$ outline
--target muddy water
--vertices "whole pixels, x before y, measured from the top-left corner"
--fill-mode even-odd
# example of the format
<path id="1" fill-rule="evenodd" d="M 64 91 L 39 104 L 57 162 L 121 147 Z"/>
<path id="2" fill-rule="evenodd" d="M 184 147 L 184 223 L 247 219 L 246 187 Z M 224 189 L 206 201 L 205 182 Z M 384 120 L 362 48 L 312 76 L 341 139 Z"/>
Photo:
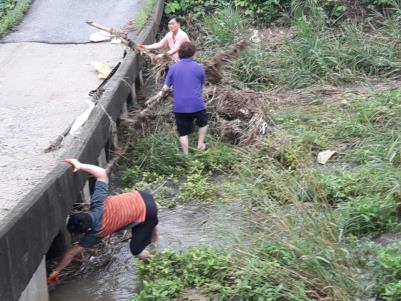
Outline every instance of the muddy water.
<path id="1" fill-rule="evenodd" d="M 204 205 L 190 204 L 182 205 L 172 209 L 159 209 L 159 227 L 160 238 L 158 242 L 150 248 L 153 253 L 166 248 L 178 249 L 187 248 L 192 246 L 211 245 L 226 248 L 237 243 L 237 238 L 244 227 L 246 222 L 241 204 L 237 203 Z M 102 301 L 131 300 L 140 282 L 136 275 L 135 267 L 129 249 L 128 242 L 125 242 L 113 258 L 112 262 L 95 273 L 88 274 L 59 285 L 50 294 L 51 301 L 89 300 Z"/>

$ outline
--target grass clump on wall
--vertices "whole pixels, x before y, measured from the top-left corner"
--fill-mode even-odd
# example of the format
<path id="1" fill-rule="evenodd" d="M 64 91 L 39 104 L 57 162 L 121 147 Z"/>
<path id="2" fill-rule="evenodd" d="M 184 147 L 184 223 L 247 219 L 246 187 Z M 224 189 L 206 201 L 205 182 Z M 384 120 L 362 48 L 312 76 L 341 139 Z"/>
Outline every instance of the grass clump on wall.
<path id="1" fill-rule="evenodd" d="M 10 29 L 17 25 L 22 19 L 25 13 L 28 9 L 31 3 L 31 0 L 23 0 L 19 1 L 15 0 L 2 0 L 0 3 L 0 37 L 6 33 Z"/>

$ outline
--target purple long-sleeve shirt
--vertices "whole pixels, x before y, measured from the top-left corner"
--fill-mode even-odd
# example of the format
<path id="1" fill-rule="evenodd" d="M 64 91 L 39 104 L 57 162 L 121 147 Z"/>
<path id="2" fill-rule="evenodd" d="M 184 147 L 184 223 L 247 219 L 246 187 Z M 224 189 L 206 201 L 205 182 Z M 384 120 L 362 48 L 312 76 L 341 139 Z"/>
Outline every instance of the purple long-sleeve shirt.
<path id="1" fill-rule="evenodd" d="M 164 84 L 168 86 L 173 86 L 174 112 L 179 113 L 191 113 L 200 111 L 206 109 L 202 94 L 202 90 L 205 79 L 205 71 L 203 65 L 195 62 L 191 58 L 186 59 L 182 59 L 177 63 L 170 67 Z"/>

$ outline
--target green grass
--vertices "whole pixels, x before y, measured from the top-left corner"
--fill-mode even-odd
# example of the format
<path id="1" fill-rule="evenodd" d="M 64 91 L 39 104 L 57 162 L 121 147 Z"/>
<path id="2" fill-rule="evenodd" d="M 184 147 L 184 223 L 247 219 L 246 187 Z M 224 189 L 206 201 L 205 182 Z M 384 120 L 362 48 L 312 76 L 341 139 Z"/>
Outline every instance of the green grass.
<path id="1" fill-rule="evenodd" d="M 243 86 L 245 88 L 250 88 L 257 91 L 276 87 L 279 83 L 277 76 L 271 68 L 272 55 L 265 50 L 264 46 L 254 46 L 247 49 L 234 64 L 234 68 L 237 82 L 238 82 L 239 86 Z"/>
<path id="2" fill-rule="evenodd" d="M 144 269 L 146 287 L 137 300 L 158 299 L 154 293 L 177 297 L 188 289 L 196 287 L 207 296 L 216 296 L 221 300 L 259 300 L 267 297 L 273 300 L 354 300 L 363 296 L 364 292 L 369 290 L 359 279 L 360 270 L 370 270 L 365 264 L 361 264 L 359 254 L 350 247 L 362 238 L 368 238 L 383 232 L 398 230 L 396 205 L 401 197 L 399 161 L 400 149 L 397 142 L 397 133 L 401 126 L 401 89 L 366 96 L 349 98 L 346 104 L 339 102 L 287 109 L 274 117 L 275 127 L 273 133 L 257 146 L 235 150 L 235 156 L 227 178 L 223 178 L 215 193 L 220 193 L 227 199 L 235 200 L 240 199 L 247 204 L 252 216 L 249 235 L 243 234 L 241 239 L 248 242 L 246 247 L 225 253 L 234 259 L 225 266 L 227 278 L 217 280 L 204 274 L 201 266 L 190 271 L 199 283 L 180 282 L 181 277 L 173 278 L 157 272 L 158 258 L 154 265 Z M 387 282 L 389 272 L 383 270 L 383 256 L 370 263 L 382 271 L 373 290 L 395 301 L 399 293 L 399 281 L 398 276 Z M 202 159 L 185 162 L 194 169 L 187 170 L 187 183 L 204 183 L 198 178 Z M 339 153 L 321 169 L 316 162 L 317 152 L 326 149 L 336 149 Z M 190 272 L 182 267 L 166 274 Z M 208 253 L 204 262 L 214 257 Z M 221 170 L 210 167 L 209 171 Z M 161 255 L 161 260 L 169 260 Z M 186 256 L 181 253 L 173 256 Z"/>
<path id="3" fill-rule="evenodd" d="M 174 129 L 165 124 L 162 128 L 158 129 L 152 134 L 132 144 L 128 157 L 123 164 L 127 167 L 122 177 L 124 183 L 127 189 L 142 189 L 152 191 L 157 190 L 156 195 L 160 203 L 167 206 L 172 206 L 177 202 L 200 201 L 205 201 L 210 202 L 222 200 L 217 191 L 215 177 L 221 174 L 228 174 L 233 170 L 236 163 L 236 156 L 233 148 L 217 139 L 212 134 L 207 137 L 209 149 L 203 152 L 196 149 L 196 147 L 191 147 L 189 156 L 185 157 L 182 153 L 180 148 L 179 141 Z M 190 136 L 190 141 L 194 144 L 197 138 L 195 134 Z"/>
<path id="4" fill-rule="evenodd" d="M 318 83 L 326 83 L 339 84 L 354 81 L 367 76 L 378 75 L 386 77 L 396 76 L 400 70 L 401 54 L 397 46 L 397 40 L 385 26 L 377 27 L 371 31 L 365 32 L 362 24 L 343 24 L 338 32 L 324 26 L 324 21 L 316 17 L 303 17 L 298 19 L 295 25 L 296 37 L 284 45 L 282 57 L 285 69 L 289 69 L 287 84 L 290 88 L 306 87 Z M 394 26 L 391 30 L 400 31 L 396 21 L 390 26 Z"/>
<path id="5" fill-rule="evenodd" d="M 384 78 L 399 78 L 401 74 L 401 52 L 398 46 L 401 40 L 401 18 L 397 13 L 388 18 L 380 17 L 377 22 L 370 24 L 354 22 L 343 22 L 336 29 L 327 25 L 328 19 L 317 10 L 314 14 L 302 15 L 295 19 L 291 28 L 293 34 L 288 36 L 282 44 L 271 48 L 268 38 L 260 44 L 251 45 L 249 48 L 235 64 L 234 77 L 239 85 L 244 85 L 253 89 L 260 90 L 278 87 L 291 89 L 307 87 L 322 84 L 340 85 L 365 80 L 373 76 Z M 219 32 L 221 36 L 229 30 Z"/>
<path id="6" fill-rule="evenodd" d="M 271 151 L 271 159 L 266 160 L 265 164 L 276 164 L 288 171 L 282 175 L 288 178 L 290 175 L 296 178 L 294 190 L 302 190 L 296 194 L 296 200 L 311 200 L 330 204 L 342 211 L 341 217 L 347 216 L 344 211 L 349 213 L 348 222 L 344 222 L 344 231 L 351 233 L 366 234 L 385 231 L 394 226 L 396 215 L 395 205 L 400 199 L 401 193 L 400 180 L 401 176 L 399 159 L 401 149 L 398 143 L 399 138 L 397 129 L 401 129 L 401 91 L 397 90 L 361 98 L 350 99 L 348 106 L 336 103 L 329 106 L 319 105 L 281 114 L 276 119 L 277 125 L 280 129 L 280 136 L 274 136 L 267 143 L 267 149 L 271 144 L 276 146 Z M 318 152 L 327 149 L 333 149 L 339 151 L 332 164 L 328 164 L 330 172 L 319 171 L 315 166 Z M 293 201 L 295 196 L 286 189 L 272 199 Z M 272 172 L 269 170 L 267 185 L 258 188 L 264 190 L 271 190 L 270 185 Z"/>
<path id="7" fill-rule="evenodd" d="M 389 300 L 393 301 L 400 300 L 401 296 L 401 276 L 400 271 L 401 259 L 400 250 L 401 246 L 400 243 L 394 243 L 389 245 L 377 247 L 370 251 L 371 254 L 368 255 L 369 259 L 367 263 L 368 268 L 370 268 L 371 272 L 374 276 L 376 284 L 374 286 L 374 291 L 380 294 L 383 300 Z"/>
<path id="8" fill-rule="evenodd" d="M 140 166 L 140 172 L 176 179 L 174 190 L 185 199 L 209 200 L 208 192 L 222 200 L 241 200 L 246 206 L 251 217 L 248 230 L 240 235 L 246 245 L 227 250 L 203 249 L 192 249 L 187 252 L 164 252 L 156 256 L 150 265 L 140 267 L 144 280 L 144 289 L 134 300 L 146 300 L 181 299 L 189 290 L 194 289 L 206 298 L 220 300 L 359 300 L 378 293 L 383 300 L 399 300 L 401 295 L 399 246 L 379 247 L 373 242 L 367 247 L 365 243 L 381 233 L 400 231 L 397 219 L 397 206 L 401 200 L 401 147 L 400 140 L 401 118 L 401 89 L 365 95 L 344 95 L 343 100 L 317 98 L 307 103 L 280 108 L 272 118 L 273 125 L 267 137 L 255 145 L 240 148 L 224 144 L 214 137 L 212 152 L 194 152 L 189 158 L 174 157 L 180 149 L 171 129 L 163 129 L 137 144 L 134 166 Z M 253 44 L 234 65 L 228 77 L 241 87 L 262 90 L 278 87 L 290 89 L 322 84 L 340 85 L 371 78 L 398 78 L 400 69 L 401 53 L 397 46 L 401 39 L 400 18 L 396 12 L 388 17 L 379 16 L 371 23 L 341 22 L 333 29 L 319 7 L 313 7 L 313 0 L 307 10 L 298 14 L 293 23 L 293 35 L 274 47 Z M 222 13 L 209 16 L 209 46 L 218 48 L 232 40 L 235 27 L 229 19 L 222 21 Z M 337 152 L 324 166 L 317 164 L 318 152 L 329 149 Z M 211 271 L 210 262 L 219 269 Z M 159 154 L 160 160 L 153 158 L 153 154 Z M 212 182 L 217 174 L 219 181 Z"/>
<path id="9" fill-rule="evenodd" d="M 287 250 L 277 249 L 271 246 L 260 246 L 258 252 L 266 252 L 272 255 L 271 262 L 259 267 L 260 273 L 251 272 L 253 261 L 241 261 L 220 250 L 209 248 L 190 249 L 185 252 L 164 251 L 153 258 L 149 265 L 139 264 L 139 271 L 144 277 L 144 289 L 133 300 L 137 301 L 144 300 L 173 300 L 180 297 L 186 290 L 195 288 L 205 297 L 211 298 L 216 297 L 221 300 L 309 300 L 302 286 L 298 287 L 298 292 L 292 292 L 283 284 L 269 283 L 269 273 L 275 272 L 280 263 L 273 257 L 277 255 L 284 256 L 290 260 L 295 260 Z M 242 270 L 238 270 L 238 265 L 244 266 Z"/>
<path id="10" fill-rule="evenodd" d="M 178 298 L 187 289 L 196 288 L 211 299 L 215 297 L 219 300 L 312 300 L 325 297 L 330 300 L 352 300 L 352 296 L 356 296 L 362 291 L 356 280 L 357 276 L 352 257 L 344 244 L 339 240 L 341 236 L 330 215 L 320 214 L 318 210 L 303 210 L 299 207 L 285 210 L 271 206 L 269 215 L 264 215 L 264 220 L 257 218 L 258 228 L 270 229 L 269 233 L 257 229 L 243 239 L 250 246 L 242 247 L 240 252 L 224 252 L 220 250 L 199 248 L 184 252 L 163 252 L 152 259 L 150 266 L 141 264 L 139 269 L 144 277 L 144 290 L 133 300 L 163 300 L 163 297 L 173 299 Z"/>
<path id="11" fill-rule="evenodd" d="M 135 29 L 138 30 L 142 29 L 146 24 L 150 15 L 151 15 L 155 2 L 155 0 L 146 0 L 145 6 L 140 12 L 134 19 L 132 23 L 133 23 Z"/>
<path id="12" fill-rule="evenodd" d="M 31 3 L 31 0 L 25 0 L 17 1 L 9 0 L 1 3 L 0 6 L 0 37 L 4 35 L 7 31 L 15 27 L 23 18 L 25 13 L 28 9 Z"/>
<path id="13" fill-rule="evenodd" d="M 245 20 L 241 16 L 239 12 L 230 8 L 219 10 L 213 14 L 209 16 L 205 16 L 204 23 L 209 33 L 209 42 L 213 44 L 214 42 L 218 45 L 223 47 L 231 45 L 239 37 L 241 33 L 244 29 L 246 25 Z"/>

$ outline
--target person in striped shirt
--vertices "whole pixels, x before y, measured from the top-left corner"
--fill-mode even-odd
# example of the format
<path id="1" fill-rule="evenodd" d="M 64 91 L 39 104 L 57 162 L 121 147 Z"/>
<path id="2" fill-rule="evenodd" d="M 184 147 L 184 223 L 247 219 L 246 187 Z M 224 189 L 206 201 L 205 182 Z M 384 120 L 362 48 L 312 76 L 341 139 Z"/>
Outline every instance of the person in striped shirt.
<path id="1" fill-rule="evenodd" d="M 158 223 L 157 210 L 157 206 L 151 194 L 140 191 L 133 191 L 126 193 L 113 196 L 109 196 L 108 185 L 108 178 L 106 170 L 100 167 L 93 165 L 80 163 L 77 159 L 66 159 L 65 161 L 72 165 L 74 173 L 80 170 L 88 173 L 96 178 L 95 190 L 92 196 L 90 211 L 89 213 L 78 213 L 70 216 L 67 225 L 67 230 L 72 233 L 80 234 L 84 234 L 81 240 L 67 251 L 58 265 L 48 278 L 49 282 L 57 281 L 62 270 L 71 263 L 72 259 L 84 249 L 92 247 L 98 243 L 104 238 L 115 232 L 126 229 L 132 229 L 132 237 L 130 243 L 130 249 L 133 255 L 144 261 L 148 261 L 150 254 L 145 248 L 149 244 L 157 239 L 157 231 L 156 226 Z"/>

